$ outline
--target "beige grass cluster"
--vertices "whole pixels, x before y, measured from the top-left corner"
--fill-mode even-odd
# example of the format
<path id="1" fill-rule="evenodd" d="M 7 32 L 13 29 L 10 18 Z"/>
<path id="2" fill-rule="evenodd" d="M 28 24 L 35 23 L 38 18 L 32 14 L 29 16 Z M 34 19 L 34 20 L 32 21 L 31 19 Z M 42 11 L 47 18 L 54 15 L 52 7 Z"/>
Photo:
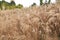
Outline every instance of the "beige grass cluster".
<path id="1" fill-rule="evenodd" d="M 4 10 L 6 11 L 2 10 L 4 11 L 0 11 L 0 40 L 60 40 L 59 38 L 60 34 L 60 7 L 59 9 L 60 6 L 56 5 L 52 5 L 54 4 L 50 5 L 46 6 L 47 5 L 37 7 L 37 6 L 26 8 L 19 9 L 9 10 Z"/>

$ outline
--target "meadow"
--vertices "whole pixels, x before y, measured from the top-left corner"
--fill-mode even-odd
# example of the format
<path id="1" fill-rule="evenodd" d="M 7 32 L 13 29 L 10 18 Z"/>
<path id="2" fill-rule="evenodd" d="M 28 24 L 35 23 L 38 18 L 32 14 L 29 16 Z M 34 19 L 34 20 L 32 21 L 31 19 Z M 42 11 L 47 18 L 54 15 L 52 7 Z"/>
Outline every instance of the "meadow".
<path id="1" fill-rule="evenodd" d="M 0 40 L 60 40 L 60 6 L 56 4 L 48 4 L 50 5 L 45 6 L 47 5 L 37 6 L 35 6 L 27 8 L 16 9 L 8 10 L 1 10 L 0 13 Z"/>

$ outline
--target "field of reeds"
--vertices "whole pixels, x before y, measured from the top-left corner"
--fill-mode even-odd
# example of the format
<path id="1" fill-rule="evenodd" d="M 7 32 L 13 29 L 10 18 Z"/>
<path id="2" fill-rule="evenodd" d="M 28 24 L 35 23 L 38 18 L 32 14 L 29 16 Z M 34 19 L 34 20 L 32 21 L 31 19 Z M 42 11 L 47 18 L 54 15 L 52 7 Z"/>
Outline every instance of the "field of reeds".
<path id="1" fill-rule="evenodd" d="M 49 5 L 35 6 L 27 8 L 17 9 L 8 10 L 4 10 L 0 11 L 0 40 L 60 40 L 60 6 L 59 5 L 51 4 Z"/>

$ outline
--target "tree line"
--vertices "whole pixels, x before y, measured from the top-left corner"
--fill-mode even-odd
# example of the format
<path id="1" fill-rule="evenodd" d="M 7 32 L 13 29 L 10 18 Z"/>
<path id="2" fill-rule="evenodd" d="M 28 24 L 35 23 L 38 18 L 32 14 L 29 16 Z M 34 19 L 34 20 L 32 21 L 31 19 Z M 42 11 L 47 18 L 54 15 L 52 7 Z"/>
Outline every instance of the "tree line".
<path id="1" fill-rule="evenodd" d="M 47 0 L 49 1 L 45 0 L 45 4 L 50 4 L 51 0 Z M 42 5 L 43 4 L 43 0 L 40 0 L 40 5 Z"/>
<path id="2" fill-rule="evenodd" d="M 3 0 L 1 1 L 0 2 L 0 10 L 12 9 L 17 8 L 21 9 L 21 8 L 24 6 L 20 4 L 16 5 L 17 4 L 13 1 L 15 0 L 11 0 L 11 2 L 9 3 L 4 0 Z"/>
<path id="3" fill-rule="evenodd" d="M 45 4 L 49 4 L 51 3 L 51 0 L 47 0 L 49 1 L 45 0 Z M 40 0 L 40 5 L 43 5 L 43 3 L 44 5 L 43 0 Z M 36 5 L 36 3 L 34 3 L 30 6 L 32 6 Z"/>
<path id="4" fill-rule="evenodd" d="M 1 1 L 0 2 L 0 10 L 12 9 L 17 8 L 21 9 L 23 6 L 24 5 L 20 4 L 16 5 L 17 4 L 13 1 L 15 0 L 11 0 L 11 2 L 9 3 L 4 0 L 3 0 Z M 43 0 L 40 0 L 40 5 L 44 4 L 43 3 Z M 49 4 L 50 4 L 51 0 L 50 0 L 47 2 L 47 0 L 44 1 L 46 2 Z M 32 6 L 36 5 L 36 3 L 34 3 L 30 6 Z"/>

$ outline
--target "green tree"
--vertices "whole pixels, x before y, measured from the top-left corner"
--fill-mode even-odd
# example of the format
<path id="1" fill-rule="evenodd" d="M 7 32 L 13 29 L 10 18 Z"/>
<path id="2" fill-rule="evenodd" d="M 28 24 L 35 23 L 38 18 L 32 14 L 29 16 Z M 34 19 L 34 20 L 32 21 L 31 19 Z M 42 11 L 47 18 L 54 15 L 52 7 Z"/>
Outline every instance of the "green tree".
<path id="1" fill-rule="evenodd" d="M 11 9 L 11 8 L 10 5 L 11 7 L 10 3 L 7 2 L 6 5 L 6 9 Z"/>
<path id="2" fill-rule="evenodd" d="M 37 4 L 35 3 L 34 3 L 30 6 L 35 6 Z"/>
<path id="3" fill-rule="evenodd" d="M 21 9 L 23 6 L 24 5 L 19 4 L 15 7 Z"/>
<path id="4" fill-rule="evenodd" d="M 2 7 L 2 10 L 5 10 L 5 4 L 6 6 L 5 0 L 2 0 L 2 5 L 1 3 Z"/>
<path id="5" fill-rule="evenodd" d="M 10 5 L 11 10 L 12 9 L 16 8 L 16 2 L 15 4 L 14 0 L 11 0 Z"/>
<path id="6" fill-rule="evenodd" d="M 13 6 L 11 5 L 15 5 L 17 4 L 13 1 L 15 0 L 11 0 L 10 5 Z"/>
<path id="7" fill-rule="evenodd" d="M 1 7 L 2 2 L 0 0 L 0 11 L 1 9 L 2 5 Z"/>
<path id="8" fill-rule="evenodd" d="M 11 4 L 9 3 L 4 0 L 2 0 L 2 10 L 5 10 L 9 8 L 7 7 Z"/>
<path id="9" fill-rule="evenodd" d="M 17 8 L 22 8 L 24 6 L 20 4 L 17 5 L 17 7 L 14 1 L 15 0 L 11 0 L 11 2 L 9 3 L 4 0 L 3 0 L 1 1 L 0 2 L 0 10 L 12 9 Z"/>
<path id="10" fill-rule="evenodd" d="M 43 0 L 40 0 L 40 5 L 44 4 L 43 3 Z"/>

